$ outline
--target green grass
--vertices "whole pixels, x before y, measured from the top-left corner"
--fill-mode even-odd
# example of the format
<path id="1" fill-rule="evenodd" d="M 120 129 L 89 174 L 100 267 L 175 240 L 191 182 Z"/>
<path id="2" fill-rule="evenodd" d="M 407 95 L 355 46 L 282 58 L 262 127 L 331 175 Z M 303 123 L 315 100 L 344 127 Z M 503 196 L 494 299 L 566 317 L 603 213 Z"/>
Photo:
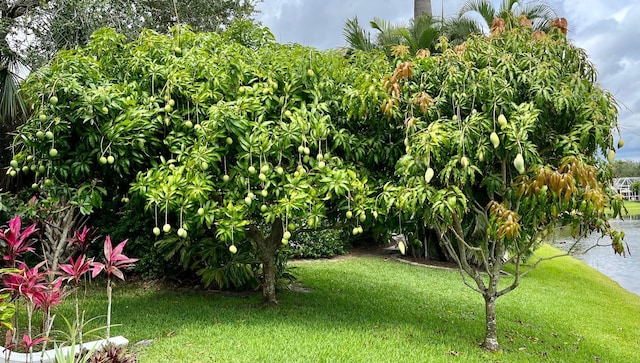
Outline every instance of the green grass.
<path id="1" fill-rule="evenodd" d="M 640 202 L 629 201 L 625 201 L 624 204 L 626 208 L 628 211 L 628 215 L 632 216 L 636 215 L 640 215 Z"/>
<path id="2" fill-rule="evenodd" d="M 141 351 L 140 362 L 542 362 L 640 362 L 640 297 L 625 291 L 614 282 L 577 260 L 568 257 L 545 262 L 536 270 L 524 278 L 519 288 L 498 300 L 498 320 L 499 336 L 504 352 L 492 355 L 477 347 L 483 338 L 484 326 L 483 302 L 480 296 L 463 285 L 458 272 L 410 265 L 376 256 L 331 261 L 293 264 L 300 283 L 311 291 L 284 291 L 279 294 L 280 306 L 269 308 L 263 307 L 258 294 L 244 295 L 166 290 L 134 284 L 124 284 L 114 288 L 113 321 L 124 324 L 113 329 L 112 335 L 124 335 L 133 342 L 154 338 L 154 343 Z M 102 291 L 89 293 L 88 315 L 103 314 L 106 304 Z M 545 245 L 538 253 L 547 256 L 557 250 Z M 71 306 L 66 306 L 66 314 L 71 315 Z"/>

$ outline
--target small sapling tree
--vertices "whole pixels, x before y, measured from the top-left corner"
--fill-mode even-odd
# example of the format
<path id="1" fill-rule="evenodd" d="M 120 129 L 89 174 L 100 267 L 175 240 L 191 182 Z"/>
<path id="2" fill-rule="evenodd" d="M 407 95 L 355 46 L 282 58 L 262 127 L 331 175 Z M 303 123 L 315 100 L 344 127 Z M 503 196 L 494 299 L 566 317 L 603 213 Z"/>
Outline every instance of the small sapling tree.
<path id="1" fill-rule="evenodd" d="M 398 185 L 388 187 L 385 193 L 386 200 L 407 214 L 423 216 L 431 228 L 435 229 L 448 254 L 459 266 L 465 284 L 483 296 L 486 309 L 486 335 L 482 346 L 489 351 L 499 351 L 496 315 L 496 299 L 517 287 L 527 271 L 522 265 L 532 251 L 559 227 L 567 226 L 576 238 L 593 232 L 611 236 L 614 253 L 624 254 L 623 233 L 613 230 L 607 221 L 609 208 L 618 214 L 622 206 L 611 190 L 611 163 L 615 155 L 612 130 L 616 124 L 617 109 L 612 96 L 595 85 L 595 70 L 582 50 L 572 45 L 558 28 L 549 33 L 533 32 L 522 19 L 510 18 L 502 28 L 492 29 L 491 37 L 477 36 L 456 47 L 441 39 L 442 56 L 405 58 L 386 81 L 390 96 L 387 112 L 405 120 L 406 152 L 396 166 L 401 179 Z M 501 268 L 512 263 L 514 275 L 506 284 L 501 284 Z"/>

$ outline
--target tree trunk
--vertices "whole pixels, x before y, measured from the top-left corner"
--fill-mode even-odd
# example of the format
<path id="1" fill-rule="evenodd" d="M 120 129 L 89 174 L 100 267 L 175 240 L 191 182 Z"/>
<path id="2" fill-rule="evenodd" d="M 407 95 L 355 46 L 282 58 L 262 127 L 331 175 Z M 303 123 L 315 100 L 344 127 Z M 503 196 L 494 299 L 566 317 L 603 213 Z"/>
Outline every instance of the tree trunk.
<path id="1" fill-rule="evenodd" d="M 496 308 L 496 304 L 497 296 L 493 295 L 484 295 L 485 303 L 486 325 L 486 335 L 482 347 L 487 350 L 492 352 L 496 352 L 500 350 L 497 335 Z"/>
<path id="2" fill-rule="evenodd" d="M 52 234 L 50 242 L 53 242 L 51 247 L 53 250 L 53 254 L 50 267 L 53 272 L 57 272 L 60 263 L 67 248 L 68 242 L 68 237 L 75 223 L 75 208 L 72 207 L 65 211 L 63 216 L 60 221 L 59 229 L 59 235 L 56 239 Z M 51 275 L 51 279 L 53 279 L 53 275 Z"/>
<path id="3" fill-rule="evenodd" d="M 273 223 L 271 227 L 271 234 L 265 238 L 257 226 L 253 225 L 248 226 L 247 234 L 257 245 L 263 269 L 263 273 L 262 290 L 265 304 L 273 305 L 277 305 L 276 290 L 276 272 L 275 259 L 284 233 L 281 219 L 277 218 Z"/>
<path id="4" fill-rule="evenodd" d="M 272 252 L 271 255 L 265 255 L 261 258 L 263 266 L 263 294 L 265 304 L 273 305 L 277 304 L 276 291 L 276 284 L 275 257 Z"/>
<path id="5" fill-rule="evenodd" d="M 432 15 L 432 9 L 431 0 L 414 0 L 414 19 L 415 19 L 424 14 L 425 14 L 431 17 Z"/>

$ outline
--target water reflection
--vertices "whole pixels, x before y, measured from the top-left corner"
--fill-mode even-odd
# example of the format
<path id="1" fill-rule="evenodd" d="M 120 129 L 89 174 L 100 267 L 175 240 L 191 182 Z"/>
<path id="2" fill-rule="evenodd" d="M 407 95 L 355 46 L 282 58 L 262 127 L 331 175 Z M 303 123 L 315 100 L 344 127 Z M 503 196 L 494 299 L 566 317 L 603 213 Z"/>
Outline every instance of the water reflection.
<path id="1" fill-rule="evenodd" d="M 572 255 L 616 281 L 624 288 L 636 294 L 640 295 L 640 219 L 628 219 L 624 220 L 610 220 L 612 227 L 625 232 L 625 240 L 629 246 L 631 253 L 625 257 L 615 254 L 610 246 L 611 240 L 607 237 L 602 238 L 599 234 L 594 234 L 580 241 L 573 249 Z M 560 248 L 566 251 L 574 241 L 570 237 L 562 236 L 558 236 L 555 245 Z M 590 248 L 596 244 L 608 246 Z"/>

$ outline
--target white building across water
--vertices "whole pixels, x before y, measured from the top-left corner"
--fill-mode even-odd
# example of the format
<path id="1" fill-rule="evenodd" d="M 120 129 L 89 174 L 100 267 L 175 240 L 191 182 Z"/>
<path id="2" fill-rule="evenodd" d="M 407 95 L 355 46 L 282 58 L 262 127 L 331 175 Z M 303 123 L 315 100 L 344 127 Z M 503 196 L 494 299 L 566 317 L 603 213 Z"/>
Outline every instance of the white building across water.
<path id="1" fill-rule="evenodd" d="M 640 194 L 636 193 L 631 190 L 631 185 L 635 182 L 640 182 L 640 177 L 627 177 L 623 178 L 613 178 L 613 187 L 617 192 L 623 196 L 625 200 L 640 201 Z"/>

